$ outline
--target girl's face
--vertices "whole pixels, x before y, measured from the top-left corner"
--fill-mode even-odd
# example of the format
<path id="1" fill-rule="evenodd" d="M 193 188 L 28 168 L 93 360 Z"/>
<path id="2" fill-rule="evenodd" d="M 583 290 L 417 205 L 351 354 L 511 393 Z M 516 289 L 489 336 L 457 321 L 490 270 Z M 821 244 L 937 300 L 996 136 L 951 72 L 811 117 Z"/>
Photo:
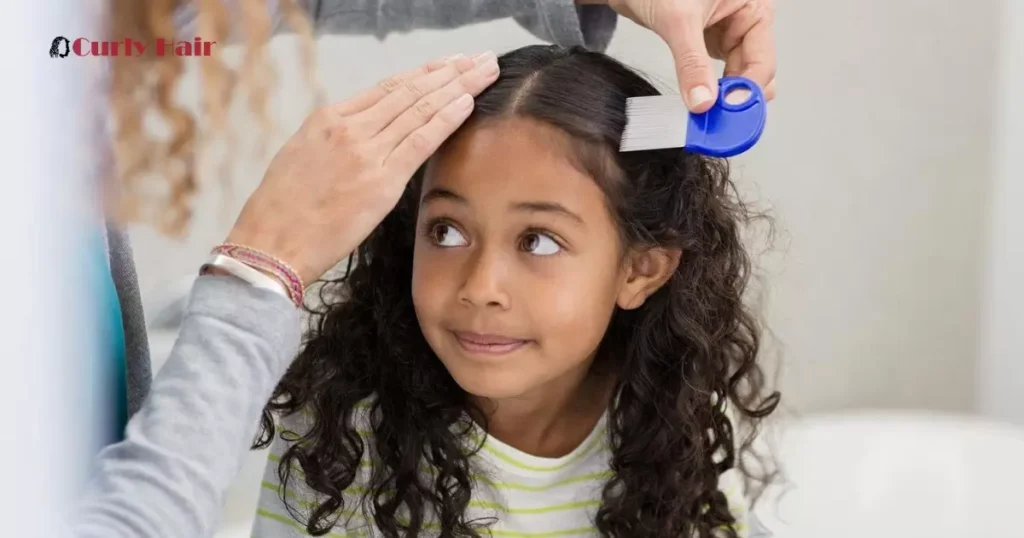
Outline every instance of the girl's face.
<path id="1" fill-rule="evenodd" d="M 514 118 L 481 125 L 465 130 L 431 161 L 424 178 L 417 227 L 412 288 L 416 313 L 426 340 L 460 386 L 470 394 L 494 400 L 537 397 L 575 387 L 586 374 L 617 303 L 624 308 L 639 306 L 647 292 L 644 278 L 622 263 L 622 249 L 602 191 L 594 180 L 573 166 L 563 153 L 559 130 L 528 119 Z"/>

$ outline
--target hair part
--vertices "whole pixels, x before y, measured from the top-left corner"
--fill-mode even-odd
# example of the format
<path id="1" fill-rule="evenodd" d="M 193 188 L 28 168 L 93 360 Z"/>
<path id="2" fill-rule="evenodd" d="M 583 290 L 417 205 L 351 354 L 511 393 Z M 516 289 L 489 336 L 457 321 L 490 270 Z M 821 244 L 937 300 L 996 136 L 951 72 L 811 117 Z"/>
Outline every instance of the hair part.
<path id="1" fill-rule="evenodd" d="M 669 281 L 636 310 L 616 310 L 598 352 L 598 360 L 619 370 L 618 397 L 610 407 L 611 478 L 605 486 L 595 523 L 603 537 L 737 536 L 736 521 L 717 482 L 722 473 L 735 468 L 753 477 L 741 464 L 761 420 L 776 409 L 780 394 L 768 391 L 758 359 L 761 329 L 756 317 L 743 303 L 752 264 L 741 239 L 742 227 L 756 216 L 739 200 L 726 162 L 676 150 L 621 153 L 617 150 L 625 124 L 626 97 L 658 94 L 652 85 L 625 66 L 601 53 L 539 45 L 521 48 L 500 57 L 500 78 L 479 96 L 467 126 L 519 115 L 553 126 L 567 135 L 567 155 L 601 185 L 625 247 L 635 249 L 661 247 L 681 250 L 683 259 Z M 478 447 L 467 447 L 457 427 L 483 418 L 432 351 L 419 329 L 411 294 L 414 237 L 422 169 L 396 206 L 358 250 L 342 278 L 324 283 L 306 345 L 276 390 L 263 415 L 257 447 L 267 446 L 275 435 L 274 416 L 305 412 L 312 424 L 283 454 L 279 467 L 284 504 L 293 464 L 303 468 L 306 484 L 322 498 L 307 518 L 289 509 L 312 535 L 328 532 L 347 503 L 341 493 L 353 483 L 366 447 L 352 421 L 357 404 L 375 395 L 369 411 L 374 470 L 361 504 L 385 537 L 417 535 L 429 514 L 436 514 L 443 536 L 477 536 L 481 522 L 467 521 L 466 510 L 471 498 L 470 459 Z M 423 463 L 433 471 L 429 480 L 419 471 Z"/>

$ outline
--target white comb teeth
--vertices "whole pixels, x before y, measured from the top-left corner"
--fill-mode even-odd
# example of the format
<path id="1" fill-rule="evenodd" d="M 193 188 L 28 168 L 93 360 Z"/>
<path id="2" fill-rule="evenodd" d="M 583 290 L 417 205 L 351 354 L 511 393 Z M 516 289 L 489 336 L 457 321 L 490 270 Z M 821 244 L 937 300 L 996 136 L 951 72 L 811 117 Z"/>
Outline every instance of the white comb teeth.
<path id="1" fill-rule="evenodd" d="M 708 111 L 691 115 L 680 95 L 659 95 L 626 98 L 626 123 L 620 144 L 621 152 L 677 148 L 715 158 L 728 158 L 741 154 L 755 145 L 763 133 L 766 120 L 766 99 L 761 89 L 751 80 L 741 77 L 725 77 L 720 80 L 718 97 Z"/>
<path id="2" fill-rule="evenodd" d="M 681 96 L 677 95 L 658 95 L 628 98 L 626 104 L 626 116 L 627 120 L 620 145 L 620 151 L 624 152 L 686 147 L 689 121 L 689 112 Z"/>

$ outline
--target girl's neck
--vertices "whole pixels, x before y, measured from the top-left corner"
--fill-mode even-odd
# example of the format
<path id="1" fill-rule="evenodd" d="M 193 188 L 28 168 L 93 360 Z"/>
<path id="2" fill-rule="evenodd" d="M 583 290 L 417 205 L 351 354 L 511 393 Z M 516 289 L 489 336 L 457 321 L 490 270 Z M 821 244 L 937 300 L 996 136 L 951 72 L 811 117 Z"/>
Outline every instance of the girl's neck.
<path id="1" fill-rule="evenodd" d="M 572 379 L 558 379 L 521 397 L 499 400 L 474 399 L 487 416 L 488 434 L 508 445 L 534 456 L 556 458 L 570 453 L 585 440 L 607 409 L 615 386 L 615 376 L 584 371 L 583 376 L 565 376 Z"/>

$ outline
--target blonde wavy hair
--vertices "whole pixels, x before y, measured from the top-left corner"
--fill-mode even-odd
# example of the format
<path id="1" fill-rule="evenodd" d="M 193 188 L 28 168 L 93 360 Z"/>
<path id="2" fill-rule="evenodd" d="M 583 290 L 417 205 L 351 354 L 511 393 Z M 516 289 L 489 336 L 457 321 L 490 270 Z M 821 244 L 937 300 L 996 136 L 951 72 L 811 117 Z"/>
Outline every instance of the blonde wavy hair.
<path id="1" fill-rule="evenodd" d="M 176 100 L 176 91 L 185 69 L 185 58 L 169 55 L 113 56 L 109 93 L 112 110 L 112 134 L 115 165 L 108 200 L 120 223 L 145 222 L 168 236 L 183 236 L 191 222 L 198 185 L 194 163 L 202 142 L 211 140 L 219 133 L 227 138 L 230 156 L 235 139 L 228 123 L 228 114 L 234 97 L 246 90 L 249 110 L 265 129 L 258 148 L 262 151 L 267 133 L 274 128 L 267 106 L 276 77 L 266 51 L 273 31 L 267 0 L 232 0 L 229 7 L 227 0 L 112 0 L 106 29 L 111 42 L 131 38 L 150 45 L 160 39 L 176 40 L 175 13 L 189 4 L 196 14 L 196 36 L 219 43 L 211 48 L 211 56 L 197 58 L 201 77 L 200 107 L 195 113 Z M 278 0 L 285 21 L 300 38 L 303 65 L 318 102 L 324 97 L 315 75 L 313 26 L 297 0 Z M 235 67 L 226 62 L 220 49 L 231 40 L 245 48 L 241 64 Z M 160 134 L 153 126 L 155 121 L 167 127 Z M 225 156 L 223 166 L 231 165 Z"/>

